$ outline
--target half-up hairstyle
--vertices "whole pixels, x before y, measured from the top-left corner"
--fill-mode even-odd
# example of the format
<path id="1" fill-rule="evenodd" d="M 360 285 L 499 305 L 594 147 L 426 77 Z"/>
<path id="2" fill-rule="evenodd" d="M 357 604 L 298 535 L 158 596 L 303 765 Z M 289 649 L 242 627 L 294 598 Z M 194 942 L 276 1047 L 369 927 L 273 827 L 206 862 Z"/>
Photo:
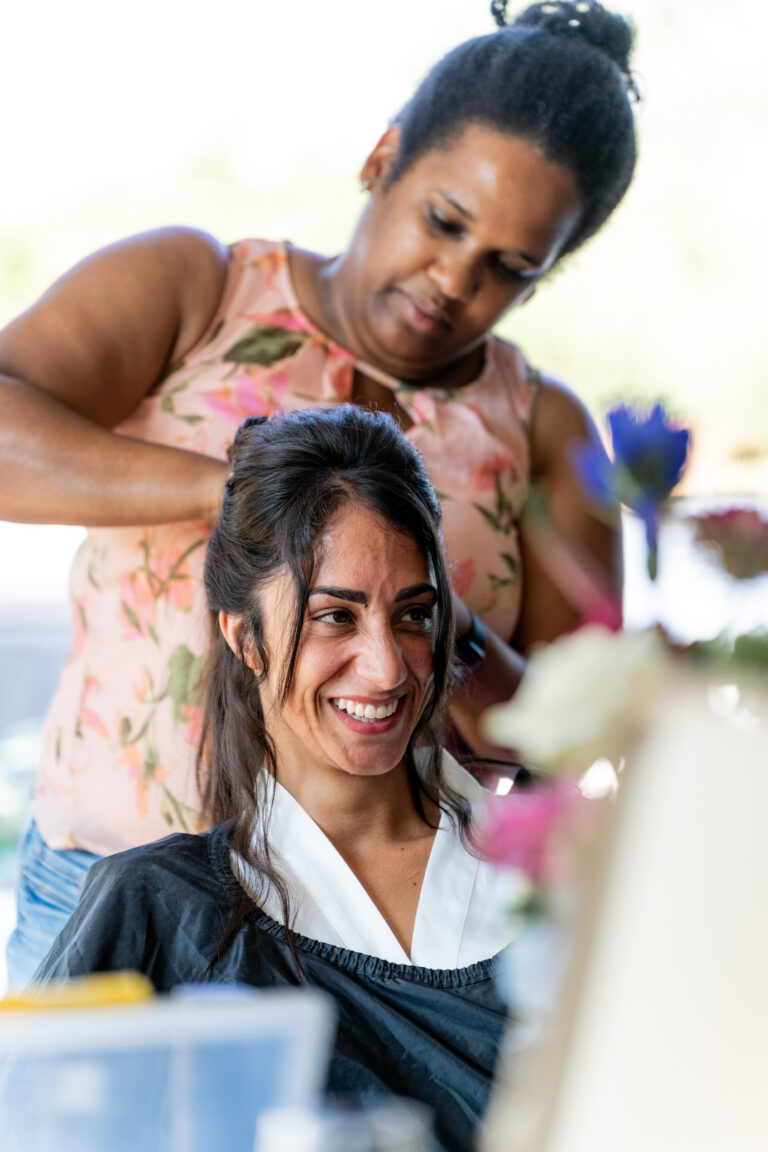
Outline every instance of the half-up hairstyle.
<path id="1" fill-rule="evenodd" d="M 429 722 L 445 702 L 449 686 L 453 638 L 451 591 L 440 533 L 441 509 L 420 457 L 390 416 L 345 404 L 329 410 L 298 411 L 244 421 L 230 452 L 231 466 L 220 517 L 208 547 L 204 578 L 212 632 L 203 737 L 197 765 L 205 813 L 215 823 L 231 821 L 230 845 L 264 885 L 272 884 L 282 903 L 284 923 L 288 931 L 291 917 L 289 893 L 270 857 L 268 826 L 272 776 L 276 778 L 279 753 L 270 740 L 259 689 L 268 673 L 271 655 L 266 641 L 260 591 L 278 573 L 289 573 L 294 589 L 294 611 L 286 666 L 280 670 L 278 703 L 284 703 L 290 692 L 319 541 L 333 518 L 348 505 L 362 506 L 414 540 L 427 562 L 436 590 L 432 689 L 406 751 L 406 768 L 415 809 L 425 819 L 424 796 L 446 808 L 465 835 L 469 818 L 466 805 L 442 781 L 439 746 Z M 225 951 L 253 903 L 243 894 L 212 963 Z M 218 625 L 219 612 L 241 617 L 237 652 L 232 652 Z M 420 747 L 418 769 L 414 754 L 417 741 Z"/>
<path id="2" fill-rule="evenodd" d="M 507 24 L 507 0 L 494 0 L 490 9 L 499 27 L 496 32 L 461 43 L 435 65 L 395 120 L 401 130 L 399 154 L 390 171 L 389 182 L 394 182 L 418 159 L 433 148 L 447 147 L 471 123 L 531 141 L 548 159 L 566 167 L 575 177 L 584 205 L 580 222 L 562 251 L 575 250 L 602 226 L 624 195 L 632 179 L 636 161 L 636 139 L 632 102 L 638 95 L 629 62 L 635 33 L 627 21 L 593 0 L 561 0 L 532 4 Z"/>

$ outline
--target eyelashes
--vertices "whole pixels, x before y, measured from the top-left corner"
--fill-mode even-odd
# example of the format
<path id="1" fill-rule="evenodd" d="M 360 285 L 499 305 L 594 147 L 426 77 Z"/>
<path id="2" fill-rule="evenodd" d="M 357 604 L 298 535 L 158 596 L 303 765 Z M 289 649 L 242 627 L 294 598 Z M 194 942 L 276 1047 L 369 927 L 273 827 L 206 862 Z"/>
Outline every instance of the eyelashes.
<path id="1" fill-rule="evenodd" d="M 460 239 L 465 233 L 464 225 L 445 216 L 437 209 L 431 205 L 427 205 L 427 219 L 431 232 L 454 239 Z M 494 272 L 504 280 L 516 283 L 523 283 L 528 281 L 522 270 L 512 267 L 497 255 L 491 257 L 490 263 Z"/>
<path id="2" fill-rule="evenodd" d="M 416 604 L 408 607 L 401 613 L 398 623 L 408 626 L 411 630 L 426 632 L 432 629 L 434 621 L 434 607 L 426 605 Z M 325 624 L 332 628 L 343 628 L 355 624 L 353 612 L 346 608 L 330 608 L 313 615 L 311 619 L 315 622 Z"/>

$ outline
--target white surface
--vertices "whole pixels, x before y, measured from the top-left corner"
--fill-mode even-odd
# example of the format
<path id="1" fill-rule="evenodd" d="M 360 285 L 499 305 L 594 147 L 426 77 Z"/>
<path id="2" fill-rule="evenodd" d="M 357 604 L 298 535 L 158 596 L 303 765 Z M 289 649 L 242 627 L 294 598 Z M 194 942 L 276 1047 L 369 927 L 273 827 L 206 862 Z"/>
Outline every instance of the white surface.
<path id="1" fill-rule="evenodd" d="M 78 527 L 39 525 L 24 525 L 0 521 L 0 622 L 5 618 L 15 622 L 19 608 L 32 614 L 42 606 L 49 605 L 65 606 L 67 602 L 69 573 L 73 556 L 85 534 L 83 529 Z"/>
<path id="2" fill-rule="evenodd" d="M 646 575 L 646 549 L 643 525 L 630 514 L 623 517 L 625 581 L 625 626 L 633 629 L 661 622 L 678 641 L 686 643 L 699 639 L 710 639 L 724 630 L 735 633 L 768 627 L 768 574 L 751 580 L 736 580 L 725 573 L 703 547 L 694 543 L 695 526 L 673 514 L 664 522 L 660 536 L 658 579 L 653 584 Z M 680 511 L 701 512 L 734 506 L 758 507 L 764 516 L 768 514 L 768 504 L 753 497 L 736 497 L 692 502 L 680 506 Z"/>
<path id="3" fill-rule="evenodd" d="M 626 791 L 620 790 L 619 836 L 591 950 L 587 978 L 579 996 L 576 1029 L 559 1098 L 554 1131 L 545 1152 L 592 1152 L 618 1148 L 623 1152 L 725 1152 L 764 1152 L 768 1145 L 768 1111 L 765 1094 L 766 1047 L 768 1034 L 768 841 L 764 831 L 768 805 L 768 696 L 761 699 L 759 724 L 745 725 L 743 709 L 730 723 L 707 708 L 705 691 L 680 687 L 625 774 Z"/>

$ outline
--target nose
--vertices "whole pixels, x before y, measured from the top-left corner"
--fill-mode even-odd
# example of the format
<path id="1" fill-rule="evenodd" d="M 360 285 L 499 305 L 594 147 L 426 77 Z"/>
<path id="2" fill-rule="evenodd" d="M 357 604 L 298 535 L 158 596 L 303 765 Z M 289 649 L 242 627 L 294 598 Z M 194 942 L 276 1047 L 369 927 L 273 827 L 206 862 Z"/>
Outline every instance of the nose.
<path id="1" fill-rule="evenodd" d="M 356 661 L 356 670 L 359 676 L 373 687 L 380 691 L 393 690 L 402 684 L 406 676 L 406 668 L 401 645 L 390 627 L 381 627 L 364 632 L 360 637 L 360 644 Z"/>
<path id="2" fill-rule="evenodd" d="M 447 300 L 465 302 L 472 298 L 477 287 L 478 277 L 477 265 L 471 254 L 451 249 L 440 253 L 430 267 L 430 278 L 442 296 Z"/>

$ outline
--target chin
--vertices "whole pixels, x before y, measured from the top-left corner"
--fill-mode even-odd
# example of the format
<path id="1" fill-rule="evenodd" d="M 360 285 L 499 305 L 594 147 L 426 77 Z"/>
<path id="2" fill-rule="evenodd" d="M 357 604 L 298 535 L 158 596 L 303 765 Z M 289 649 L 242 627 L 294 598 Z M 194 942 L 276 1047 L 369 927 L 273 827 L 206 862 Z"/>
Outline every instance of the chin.
<path id="1" fill-rule="evenodd" d="M 343 763 L 337 763 L 338 768 L 350 775 L 369 777 L 386 775 L 397 768 L 404 761 L 404 753 L 395 759 L 380 757 L 368 758 L 365 762 Z"/>

